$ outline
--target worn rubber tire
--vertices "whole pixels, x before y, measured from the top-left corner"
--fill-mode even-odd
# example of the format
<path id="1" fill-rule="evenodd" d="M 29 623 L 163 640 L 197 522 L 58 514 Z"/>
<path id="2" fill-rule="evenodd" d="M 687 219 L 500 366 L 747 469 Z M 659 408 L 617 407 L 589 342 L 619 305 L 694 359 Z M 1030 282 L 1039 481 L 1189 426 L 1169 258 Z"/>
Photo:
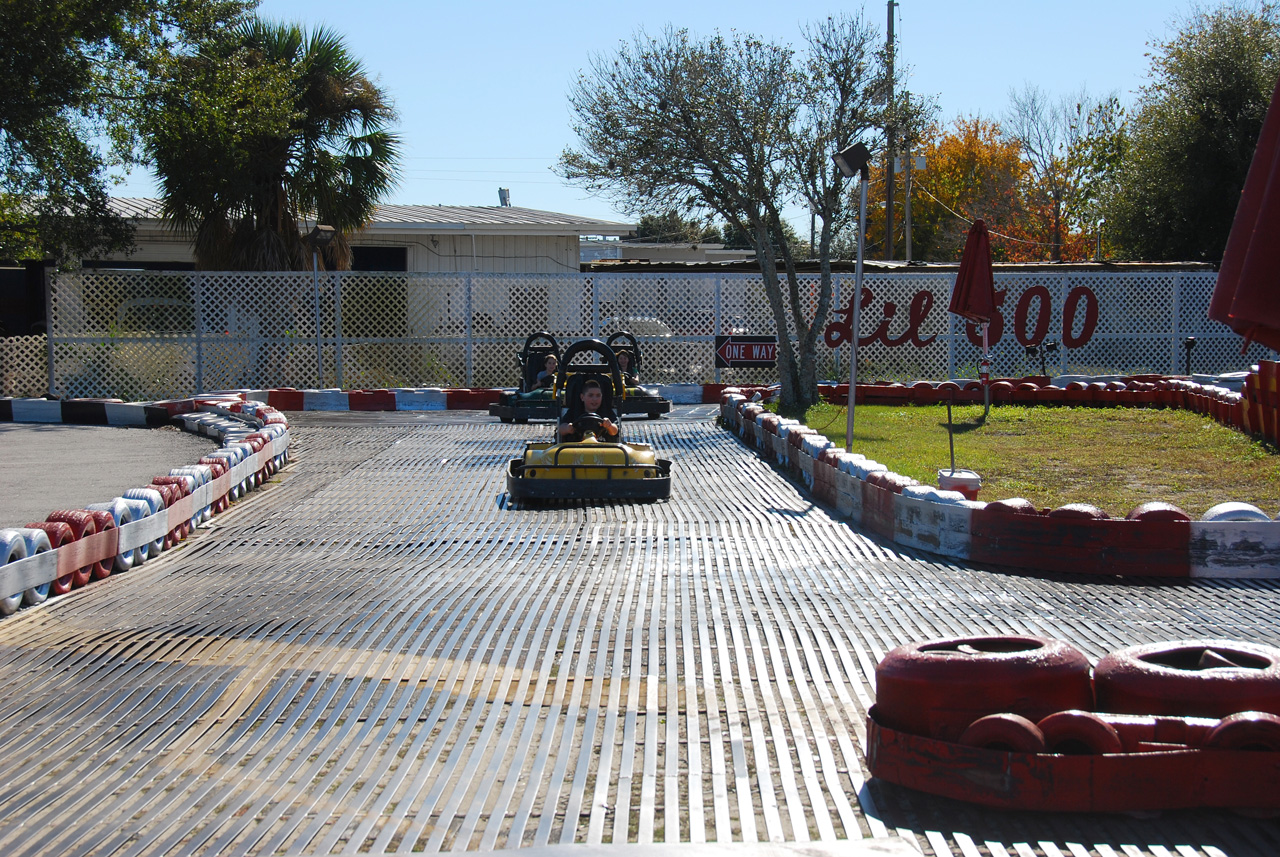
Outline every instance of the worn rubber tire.
<path id="1" fill-rule="evenodd" d="M 1045 737 L 1037 725 L 1027 718 L 1011 713 L 997 713 L 980 718 L 972 723 L 960 736 L 957 742 L 962 745 L 1006 752 L 1046 753 Z"/>
<path id="2" fill-rule="evenodd" d="M 26 547 L 28 557 L 49 551 L 53 548 L 48 534 L 40 528 L 26 528 L 25 532 L 21 531 Z M 27 589 L 23 594 L 23 601 L 26 606 L 34 606 L 44 603 L 48 598 L 52 582 L 46 582 Z"/>
<path id="3" fill-rule="evenodd" d="M 1134 646 L 1108 654 L 1099 661 L 1094 672 L 1098 710 L 1119 713 L 1223 718 L 1240 711 L 1259 711 L 1280 715 L 1280 649 L 1256 644 L 1221 640 L 1186 640 Z"/>
<path id="4" fill-rule="evenodd" d="M 877 712 L 881 723 L 896 731 L 953 741 L 974 721 L 987 714 L 1014 713 L 1035 721 L 1060 710 L 1093 708 L 1088 658 L 1080 650 L 1062 641 L 1028 636 L 954 638 L 921 642 L 901 646 L 889 652 L 877 667 Z"/>
<path id="5" fill-rule="evenodd" d="M 25 558 L 27 554 L 25 541 L 17 529 L 0 529 L 0 567 Z M 0 597 L 0 616 L 10 616 L 19 609 L 23 600 L 23 592 L 7 596 Z"/>
<path id="6" fill-rule="evenodd" d="M 110 576 L 115 563 L 115 556 L 110 556 L 92 565 L 92 578 L 96 580 L 104 579 Z M 116 528 L 114 517 L 108 511 L 92 511 L 94 522 L 99 533 Z"/>
<path id="7" fill-rule="evenodd" d="M 98 529 L 96 521 L 91 513 L 83 510 L 60 510 L 50 513 L 46 520 L 50 522 L 61 522 L 66 524 L 71 528 L 74 541 L 97 533 Z M 72 588 L 78 588 L 84 586 L 92 580 L 95 564 L 90 564 L 74 571 L 72 575 Z"/>
<path id="8" fill-rule="evenodd" d="M 47 522 L 26 523 L 27 528 L 42 529 L 46 534 L 50 543 L 50 548 L 55 550 L 65 544 L 74 540 L 73 532 L 70 526 L 63 522 Z M 74 574 L 67 574 L 51 582 L 49 591 L 51 595 L 58 596 L 66 594 L 74 587 Z"/>
<path id="9" fill-rule="evenodd" d="M 1280 752 L 1280 716 L 1266 712 L 1246 711 L 1227 716 L 1205 737 L 1204 749 Z"/>
<path id="10" fill-rule="evenodd" d="M 1125 749 L 1120 735 L 1116 728 L 1091 711 L 1069 710 L 1054 713 L 1040 720 L 1037 725 L 1043 736 L 1047 753 L 1070 755 L 1093 755 L 1122 753 Z"/>

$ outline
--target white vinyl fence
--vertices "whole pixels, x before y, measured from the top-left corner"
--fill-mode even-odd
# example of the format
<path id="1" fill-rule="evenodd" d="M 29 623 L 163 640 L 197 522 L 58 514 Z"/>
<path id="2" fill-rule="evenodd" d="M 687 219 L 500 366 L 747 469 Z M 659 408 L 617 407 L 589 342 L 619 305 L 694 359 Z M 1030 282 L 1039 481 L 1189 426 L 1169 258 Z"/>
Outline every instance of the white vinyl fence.
<path id="1" fill-rule="evenodd" d="M 110 396 L 134 401 L 225 389 L 278 387 L 367 389 L 418 386 L 512 386 L 516 378 L 514 354 L 529 333 L 545 329 L 565 343 L 628 328 L 641 340 L 646 383 L 760 382 L 777 379 L 773 370 L 716 370 L 713 345 L 716 333 L 768 335 L 776 333 L 758 274 L 498 274 L 272 273 L 87 270 L 56 275 L 51 285 L 49 363 L 32 370 L 25 356 L 19 373 L 2 363 L 5 394 L 29 394 L 33 385 L 64 397 Z M 1273 354 L 1256 346 L 1241 356 L 1239 337 L 1205 316 L 1215 274 L 1203 272 L 1131 273 L 1127 272 L 997 273 L 1002 315 L 992 327 L 994 372 L 1003 376 L 1039 372 L 1040 358 L 1029 356 L 1025 345 L 1056 342 L 1060 348 L 1045 356 L 1049 373 L 1182 373 L 1185 337 L 1197 337 L 1190 364 L 1193 372 L 1229 372 Z M 909 273 L 868 275 L 863 285 L 871 294 L 861 313 L 860 378 L 902 380 L 976 376 L 976 334 L 946 310 L 955 273 Z M 838 274 L 819 376 L 838 379 L 847 375 L 847 315 L 854 277 Z M 802 295 L 816 303 L 817 275 L 802 278 Z"/>

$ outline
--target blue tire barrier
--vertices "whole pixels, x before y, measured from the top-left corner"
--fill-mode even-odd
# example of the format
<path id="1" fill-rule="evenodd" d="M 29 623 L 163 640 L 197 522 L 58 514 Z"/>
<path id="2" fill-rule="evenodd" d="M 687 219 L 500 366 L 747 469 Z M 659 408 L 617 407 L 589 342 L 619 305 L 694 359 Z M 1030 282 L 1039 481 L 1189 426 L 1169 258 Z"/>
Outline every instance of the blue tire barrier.
<path id="1" fill-rule="evenodd" d="M 123 499 L 144 502 L 150 510 L 150 515 L 160 514 L 166 508 L 163 497 L 155 488 L 132 488 L 123 493 Z M 149 558 L 157 557 L 164 549 L 164 538 L 162 537 L 149 543 L 147 553 Z"/>
<path id="2" fill-rule="evenodd" d="M 1200 521 L 1217 522 L 1271 521 L 1270 517 L 1256 506 L 1244 502 L 1228 501 L 1214 506 L 1207 510 Z"/>
<path id="3" fill-rule="evenodd" d="M 171 469 L 170 475 L 190 475 L 196 480 L 196 488 L 209 483 L 213 477 L 212 469 L 206 465 L 189 465 Z M 212 516 L 212 505 L 206 505 L 194 511 L 193 520 L 193 525 L 209 521 Z"/>
<path id="4" fill-rule="evenodd" d="M 133 512 L 129 505 L 118 497 L 110 502 L 90 504 L 85 507 L 89 512 L 104 511 L 110 513 L 116 527 L 118 528 L 133 521 Z M 138 556 L 134 547 L 127 549 L 121 549 L 114 559 L 113 567 L 116 572 L 125 572 L 131 570 Z"/>
<path id="5" fill-rule="evenodd" d="M 14 528 L 0 529 L 0 566 L 9 564 L 25 558 L 27 554 L 26 543 L 19 531 Z M 9 616 L 18 610 L 22 603 L 25 593 L 20 592 L 0 598 L 0 616 Z"/>
<path id="6" fill-rule="evenodd" d="M 18 531 L 21 535 L 25 543 L 27 557 L 52 550 L 52 546 L 48 535 L 44 530 L 35 528 L 19 528 Z M 51 581 L 28 588 L 23 594 L 24 603 L 28 606 L 33 606 L 44 603 L 48 598 L 52 581 Z"/>
<path id="7" fill-rule="evenodd" d="M 153 515 L 152 508 L 148 501 L 122 496 L 116 500 L 125 504 L 130 509 L 132 521 L 136 522 Z M 152 552 L 154 543 L 150 540 L 136 546 L 135 550 L 134 567 L 141 565 L 154 555 L 158 555 L 159 551 Z"/>

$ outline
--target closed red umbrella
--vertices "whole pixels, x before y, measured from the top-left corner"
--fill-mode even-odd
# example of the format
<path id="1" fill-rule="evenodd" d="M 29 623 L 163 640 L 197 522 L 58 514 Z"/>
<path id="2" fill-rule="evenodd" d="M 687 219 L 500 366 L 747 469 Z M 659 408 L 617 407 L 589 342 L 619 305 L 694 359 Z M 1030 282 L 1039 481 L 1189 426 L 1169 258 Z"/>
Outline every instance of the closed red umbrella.
<path id="1" fill-rule="evenodd" d="M 967 238 L 949 307 L 949 311 L 981 325 L 983 349 L 983 357 L 980 367 L 980 378 L 984 387 L 984 401 L 989 411 L 989 350 L 987 336 L 988 324 L 996 309 L 989 234 L 984 221 L 980 219 L 974 221 Z"/>
<path id="2" fill-rule="evenodd" d="M 1245 348 L 1253 340 L 1280 351 L 1280 86 L 1279 82 L 1263 125 L 1230 233 L 1208 313 L 1210 318 L 1225 323 L 1245 339 Z"/>
<path id="3" fill-rule="evenodd" d="M 951 298 L 949 311 L 977 323 L 988 323 L 995 313 L 995 299 L 989 235 L 985 222 L 980 219 L 974 222 L 969 232 Z"/>

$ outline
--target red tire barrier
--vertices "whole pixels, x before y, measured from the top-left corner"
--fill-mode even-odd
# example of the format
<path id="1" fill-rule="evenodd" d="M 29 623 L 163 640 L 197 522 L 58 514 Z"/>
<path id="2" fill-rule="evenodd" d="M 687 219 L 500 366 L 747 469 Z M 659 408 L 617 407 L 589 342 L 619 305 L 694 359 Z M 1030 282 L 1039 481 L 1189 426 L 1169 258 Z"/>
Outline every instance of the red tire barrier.
<path id="1" fill-rule="evenodd" d="M 1053 509 L 1048 513 L 1048 517 L 1081 520 L 1106 520 L 1111 517 L 1103 510 L 1090 504 L 1079 503 L 1075 504 L 1069 504 Z"/>
<path id="2" fill-rule="evenodd" d="M 1039 515 L 1039 511 L 1030 501 L 1023 498 L 1009 498 L 988 503 L 985 507 L 986 512 L 998 514 Z"/>
<path id="3" fill-rule="evenodd" d="M 153 477 L 151 487 L 168 486 L 175 492 L 174 500 L 166 504 L 169 506 L 193 492 L 195 477 L 184 475 L 179 476 L 171 475 Z M 190 534 L 193 528 L 193 522 L 189 519 L 184 521 L 173 530 L 176 540 L 180 541 Z"/>
<path id="4" fill-rule="evenodd" d="M 115 556 L 111 555 L 92 565 L 91 574 L 93 579 L 100 580 L 109 577 L 115 564 Z M 91 511 L 98 534 L 116 528 L 116 523 L 110 511 Z"/>
<path id="5" fill-rule="evenodd" d="M 1218 640 L 1191 640 L 1134 646 L 1105 655 L 1096 666 L 1094 676 L 1099 710 L 1135 714 L 1192 716 L 1222 718 L 1241 711 L 1259 711 L 1280 715 L 1280 649 L 1256 644 Z"/>
<path id="6" fill-rule="evenodd" d="M 1280 752 L 1280 717 L 1266 712 L 1248 711 L 1237 713 L 1224 718 L 1220 722 L 1206 737 L 1204 747 L 1208 749 L 1254 751 Z"/>
<path id="7" fill-rule="evenodd" d="M 896 494 L 901 494 L 904 488 L 920 484 L 917 480 L 891 471 L 883 470 L 868 474 L 865 480 L 868 484 L 882 488 Z"/>
<path id="8" fill-rule="evenodd" d="M 895 730 L 953 741 L 972 723 L 987 714 L 1015 713 L 1036 721 L 1061 710 L 1093 708 L 1088 659 L 1079 649 L 1063 641 L 1035 637 L 1001 636 L 934 640 L 901 646 L 888 653 L 876 668 L 877 708 L 882 723 Z"/>
<path id="9" fill-rule="evenodd" d="M 997 713 L 980 718 L 972 723 L 961 735 L 956 743 L 967 746 L 1008 752 L 1041 753 L 1046 752 L 1046 738 L 1036 724 L 1021 715 L 1007 713 Z"/>
<path id="10" fill-rule="evenodd" d="M 1056 712 L 1040 720 L 1037 725 L 1041 731 L 1047 752 L 1068 755 L 1094 755 L 1119 753 L 1124 752 L 1124 746 L 1119 733 L 1115 727 L 1093 712 L 1077 710 Z"/>
<path id="11" fill-rule="evenodd" d="M 1014 385 L 1007 381 L 996 381 L 990 385 L 991 401 L 998 403 L 1006 403 L 1011 401 L 1013 396 Z"/>
<path id="12" fill-rule="evenodd" d="M 49 539 L 51 549 L 56 550 L 63 545 L 76 540 L 73 530 L 67 523 L 60 521 L 45 521 L 25 524 L 25 528 L 39 529 L 45 532 Z M 54 595 L 63 595 L 70 591 L 75 585 L 75 573 L 68 573 L 58 577 L 50 584 L 50 592 Z"/>
<path id="13" fill-rule="evenodd" d="M 1137 506 L 1127 515 L 1127 520 L 1158 521 L 1191 521 L 1190 515 L 1176 505 L 1160 501 L 1152 501 Z"/>
<path id="14" fill-rule="evenodd" d="M 169 484 L 153 484 L 148 486 L 160 493 L 166 510 L 181 498 L 181 490 L 178 486 Z M 169 549 L 176 545 L 182 536 L 182 524 L 168 531 L 164 540 L 164 549 Z"/>
<path id="15" fill-rule="evenodd" d="M 61 510 L 50 513 L 45 520 L 51 523 L 61 523 L 71 528 L 71 541 L 78 541 L 88 536 L 98 533 L 98 526 L 92 514 L 83 510 Z M 71 585 L 68 589 L 81 587 L 89 583 L 93 576 L 95 565 L 89 564 L 70 573 Z"/>

